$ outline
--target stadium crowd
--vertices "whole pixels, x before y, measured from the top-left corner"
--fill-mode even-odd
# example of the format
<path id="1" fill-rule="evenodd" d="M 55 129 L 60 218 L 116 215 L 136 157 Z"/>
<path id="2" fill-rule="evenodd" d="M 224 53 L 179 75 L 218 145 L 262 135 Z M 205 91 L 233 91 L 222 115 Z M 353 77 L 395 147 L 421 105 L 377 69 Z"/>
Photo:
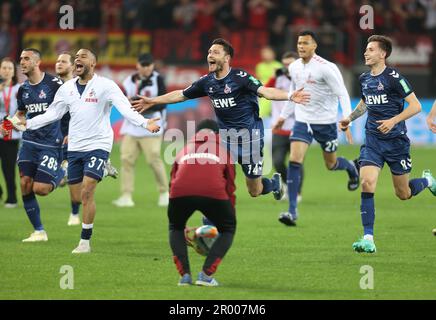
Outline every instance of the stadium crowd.
<path id="1" fill-rule="evenodd" d="M 359 7 L 366 4 L 373 6 L 375 15 L 375 30 L 380 33 L 401 32 L 419 33 L 436 28 L 436 0 L 392 0 L 374 1 L 362 0 L 358 1 L 344 0 L 226 0 L 109 0 L 27 0 L 21 1 L 3 0 L 1 4 L 1 20 L 3 29 L 6 25 L 23 30 L 32 28 L 45 29 L 57 28 L 59 6 L 66 4 L 74 7 L 76 28 L 102 28 L 106 30 L 155 29 L 181 28 L 207 31 L 219 25 L 225 25 L 232 29 L 269 29 L 276 33 L 288 25 L 309 27 L 332 26 L 351 32 L 358 32 Z"/>

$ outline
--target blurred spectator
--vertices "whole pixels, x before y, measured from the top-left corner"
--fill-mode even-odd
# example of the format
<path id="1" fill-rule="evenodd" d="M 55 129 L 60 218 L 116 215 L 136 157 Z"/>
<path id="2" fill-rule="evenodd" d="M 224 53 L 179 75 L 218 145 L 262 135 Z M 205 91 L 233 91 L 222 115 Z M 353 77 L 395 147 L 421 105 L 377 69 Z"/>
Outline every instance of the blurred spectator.
<path id="1" fill-rule="evenodd" d="M 197 9 L 194 3 L 190 0 L 179 0 L 179 4 L 174 7 L 173 14 L 174 20 L 178 27 L 182 27 L 186 31 L 191 31 L 193 27 L 197 12 Z"/>
<path id="2" fill-rule="evenodd" d="M 4 57 L 9 55 L 11 51 L 11 46 L 12 44 L 11 37 L 8 25 L 6 22 L 2 22 L 0 26 L 0 57 Z"/>
<path id="3" fill-rule="evenodd" d="M 122 11 L 123 0 L 101 0 L 102 18 L 101 16 L 102 22 L 102 27 L 108 30 L 120 30 L 121 26 L 121 17 L 119 13 Z"/>
<path id="4" fill-rule="evenodd" d="M 420 4 L 425 8 L 427 15 L 425 25 L 427 29 L 432 40 L 433 51 L 431 59 L 431 78 L 430 89 L 433 93 L 436 86 L 436 0 L 420 0 Z"/>
<path id="5" fill-rule="evenodd" d="M 269 30 L 269 44 L 273 49 L 276 53 L 277 52 L 280 56 L 285 50 L 284 46 L 286 41 L 285 36 L 286 38 L 286 33 L 287 19 L 285 15 L 278 15 L 274 20 Z"/>
<path id="6" fill-rule="evenodd" d="M 0 158 L 2 165 L 2 172 L 6 183 L 7 197 L 5 203 L 5 208 L 14 208 L 17 206 L 16 183 L 16 161 L 21 133 L 15 130 L 12 130 L 12 134 L 7 138 L 0 133 Z M 6 57 L 0 61 L 0 87 L 1 94 L 0 97 L 0 124 L 4 117 L 14 115 L 17 111 L 17 94 L 20 84 L 18 84 L 17 73 L 17 68 L 13 59 Z"/>
<path id="7" fill-rule="evenodd" d="M 233 8 L 232 1 L 230 0 L 217 0 L 215 1 L 217 8 L 216 6 L 216 11 L 215 18 L 217 22 L 217 24 L 219 28 L 230 29 L 237 27 L 237 21 L 233 15 Z"/>
<path id="8" fill-rule="evenodd" d="M 100 5 L 100 0 L 76 0 L 74 6 L 73 5 L 75 15 L 74 20 L 76 28 L 99 28 L 101 24 L 101 17 L 102 11 Z"/>
<path id="9" fill-rule="evenodd" d="M 262 48 L 260 53 L 261 57 L 261 62 L 258 63 L 255 68 L 256 76 L 261 82 L 262 84 L 266 84 L 270 78 L 274 76 L 276 71 L 282 67 L 282 64 L 276 60 L 276 56 L 274 50 L 269 46 L 265 46 L 267 47 Z M 259 99 L 259 114 L 261 118 L 265 117 L 266 118 L 270 117 L 271 111 L 271 102 L 263 98 Z M 265 120 L 267 124 L 267 120 L 265 119 Z"/>
<path id="10" fill-rule="evenodd" d="M 211 0 L 197 0 L 196 7 L 197 14 L 196 17 L 196 30 L 200 32 L 201 33 L 205 32 L 209 32 L 214 26 L 215 21 L 214 16 L 214 15 L 216 8 L 214 4 Z"/>
<path id="11" fill-rule="evenodd" d="M 151 12 L 147 15 L 146 19 L 150 19 L 152 21 L 151 26 L 152 24 L 152 29 L 168 29 L 174 27 L 173 20 L 173 9 L 174 5 L 172 0 L 156 0 L 152 1 Z"/>
<path id="12" fill-rule="evenodd" d="M 137 14 L 137 8 L 139 4 L 139 0 L 123 0 L 122 9 L 122 27 L 126 33 L 130 33 L 131 30 L 135 27 L 137 27 L 137 21 L 138 23 Z"/>
<path id="13" fill-rule="evenodd" d="M 272 9 L 275 6 L 273 2 L 268 0 L 249 0 L 247 5 L 248 17 L 248 27 L 255 29 L 266 29 L 268 26 L 268 10 Z"/>

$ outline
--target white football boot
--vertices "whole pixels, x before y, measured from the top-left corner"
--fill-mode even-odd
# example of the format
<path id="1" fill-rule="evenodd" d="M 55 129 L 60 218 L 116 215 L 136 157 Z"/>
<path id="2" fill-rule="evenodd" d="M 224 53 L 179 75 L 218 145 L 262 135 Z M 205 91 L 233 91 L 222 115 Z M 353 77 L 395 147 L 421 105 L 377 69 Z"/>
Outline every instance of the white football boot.
<path id="1" fill-rule="evenodd" d="M 35 231 L 27 238 L 22 240 L 22 242 L 35 242 L 48 241 L 48 237 L 46 231 L 42 230 L 43 231 Z"/>
<path id="2" fill-rule="evenodd" d="M 135 205 L 135 204 L 132 199 L 131 195 L 125 194 L 116 200 L 112 201 L 112 205 L 113 204 L 118 207 L 134 207 Z"/>
<path id="3" fill-rule="evenodd" d="M 89 253 L 91 252 L 91 248 L 89 242 L 90 242 L 89 240 L 85 240 L 81 239 L 79 243 L 78 247 L 77 247 L 71 252 L 74 254 Z"/>
<path id="4" fill-rule="evenodd" d="M 80 225 L 81 221 L 80 220 L 79 214 L 77 214 L 75 215 L 71 213 L 69 217 L 69 219 L 67 225 L 70 226 Z"/>
<path id="5" fill-rule="evenodd" d="M 163 207 L 164 207 L 168 206 L 169 202 L 169 193 L 167 192 L 163 192 L 165 193 L 161 193 L 159 197 L 158 206 Z"/>

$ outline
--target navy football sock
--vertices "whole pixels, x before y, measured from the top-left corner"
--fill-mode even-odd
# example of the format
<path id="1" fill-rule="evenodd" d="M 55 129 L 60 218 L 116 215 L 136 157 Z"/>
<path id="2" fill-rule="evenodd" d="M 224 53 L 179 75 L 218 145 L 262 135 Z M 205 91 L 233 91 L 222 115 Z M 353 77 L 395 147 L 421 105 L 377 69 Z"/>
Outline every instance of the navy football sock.
<path id="1" fill-rule="evenodd" d="M 342 157 L 338 157 L 337 160 L 336 164 L 331 170 L 335 171 L 338 170 L 346 170 L 350 177 L 355 177 L 356 175 L 355 166 L 346 159 Z"/>
<path id="2" fill-rule="evenodd" d="M 35 230 L 39 231 L 44 230 L 40 217 L 40 208 L 34 193 L 33 192 L 29 194 L 22 196 L 22 198 L 25 210 Z"/>
<path id="3" fill-rule="evenodd" d="M 262 192 L 262 194 L 267 194 L 273 191 L 273 187 L 274 188 L 272 179 L 267 178 L 263 177 L 262 180 L 263 187 Z"/>
<path id="4" fill-rule="evenodd" d="M 88 224 L 82 223 L 82 227 L 81 238 L 83 240 L 90 240 L 92 234 L 93 228 L 93 224 Z"/>
<path id="5" fill-rule="evenodd" d="M 289 199 L 289 208 L 288 212 L 292 214 L 292 215 L 296 215 L 297 201 L 298 192 L 300 184 L 301 176 L 301 164 L 294 162 L 289 162 L 287 174 L 288 197 Z"/>
<path id="6" fill-rule="evenodd" d="M 428 187 L 428 180 L 425 178 L 417 178 L 409 181 L 409 188 L 410 186 L 412 196 L 416 196 L 418 194 L 423 190 Z"/>
<path id="7" fill-rule="evenodd" d="M 79 210 L 81 203 L 77 203 L 72 201 L 71 204 L 72 212 L 70 212 L 74 215 L 75 215 L 79 214 Z"/>
<path id="8" fill-rule="evenodd" d="M 361 215 L 362 223 L 364 230 L 364 235 L 373 235 L 374 231 L 373 232 L 374 226 L 375 216 L 374 193 L 362 192 L 361 195 Z"/>

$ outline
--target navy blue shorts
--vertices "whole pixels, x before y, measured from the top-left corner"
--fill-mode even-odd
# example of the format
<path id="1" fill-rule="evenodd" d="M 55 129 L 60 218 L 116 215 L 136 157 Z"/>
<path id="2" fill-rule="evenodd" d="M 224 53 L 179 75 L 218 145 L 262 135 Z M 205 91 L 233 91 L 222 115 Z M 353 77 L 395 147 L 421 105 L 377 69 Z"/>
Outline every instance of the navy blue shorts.
<path id="1" fill-rule="evenodd" d="M 106 162 L 109 157 L 109 153 L 103 150 L 92 150 L 94 151 L 82 152 L 72 151 L 68 151 L 68 184 L 76 184 L 82 182 L 84 176 L 92 178 L 100 182 L 103 177 Z"/>
<path id="2" fill-rule="evenodd" d="M 17 160 L 20 176 L 27 176 L 32 178 L 36 182 L 48 184 L 52 184 L 55 188 L 57 185 L 57 177 L 60 173 L 60 147 L 50 147 L 24 142 L 23 143 L 18 154 L 18 160 Z"/>
<path id="3" fill-rule="evenodd" d="M 237 160 L 237 162 L 241 165 L 243 172 L 246 177 L 251 179 L 255 179 L 262 176 L 263 168 L 263 155 L 264 141 L 262 137 L 260 139 L 253 141 L 238 143 L 226 143 L 227 150 L 231 155 L 233 161 Z"/>
<path id="4" fill-rule="evenodd" d="M 336 152 L 338 145 L 338 135 L 336 123 L 328 124 L 309 124 L 301 122 L 296 121 L 293 128 L 292 133 L 290 137 L 290 141 L 302 141 L 310 145 L 314 139 L 319 143 L 324 152 L 331 153 Z"/>
<path id="5" fill-rule="evenodd" d="M 68 144 L 64 144 L 63 146 L 62 144 L 62 149 L 60 150 L 62 150 L 61 154 L 62 156 L 62 160 L 61 162 L 68 159 Z"/>
<path id="6" fill-rule="evenodd" d="M 380 139 L 367 133 L 364 144 L 361 147 L 359 161 L 361 167 L 366 166 L 376 166 L 382 169 L 386 161 L 392 174 L 397 175 L 401 175 L 409 173 L 412 169 L 412 165 L 410 153 L 410 139 L 405 135 L 391 139 Z"/>

